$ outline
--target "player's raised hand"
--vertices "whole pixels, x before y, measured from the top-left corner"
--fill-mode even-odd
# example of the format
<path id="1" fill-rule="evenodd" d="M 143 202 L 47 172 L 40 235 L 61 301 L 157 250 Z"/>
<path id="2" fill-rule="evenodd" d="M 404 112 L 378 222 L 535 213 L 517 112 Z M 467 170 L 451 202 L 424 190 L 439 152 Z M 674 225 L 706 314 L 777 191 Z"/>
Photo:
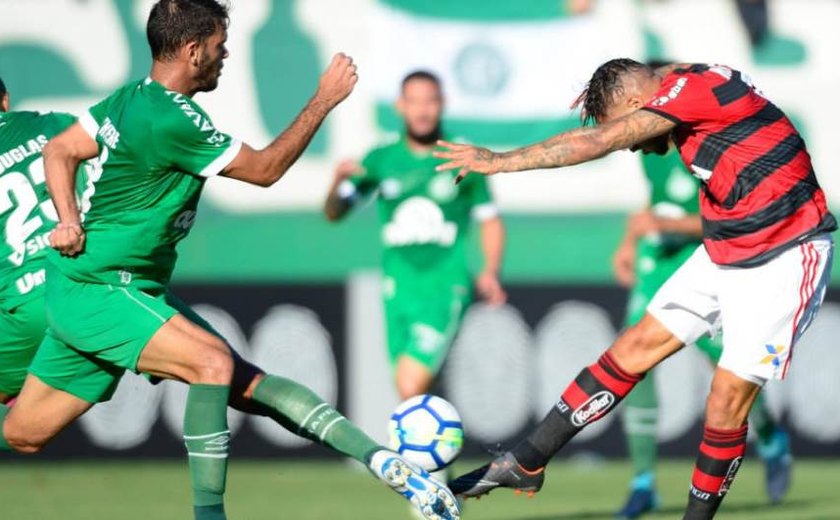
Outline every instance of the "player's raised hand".
<path id="1" fill-rule="evenodd" d="M 458 174 L 455 180 L 456 184 L 462 181 L 468 173 L 474 172 L 486 175 L 491 175 L 499 172 L 497 164 L 497 154 L 488 149 L 464 144 L 451 143 L 441 140 L 436 143 L 443 150 L 437 150 L 433 152 L 434 157 L 449 161 L 438 166 L 436 171 L 458 170 Z"/>
<path id="2" fill-rule="evenodd" d="M 350 159 L 344 159 L 336 165 L 335 174 L 335 179 L 339 182 L 349 177 L 357 175 L 361 175 L 365 173 L 365 169 L 356 160 Z"/>
<path id="3" fill-rule="evenodd" d="M 85 238 L 85 232 L 79 223 L 65 223 L 59 222 L 49 236 L 50 245 L 64 256 L 75 256 L 79 254 L 84 250 Z"/>
<path id="4" fill-rule="evenodd" d="M 322 100 L 331 108 L 336 106 L 349 96 L 353 89 L 358 79 L 357 68 L 352 58 L 342 53 L 337 53 L 333 58 L 331 62 L 323 73 L 321 77 L 316 95 Z"/>

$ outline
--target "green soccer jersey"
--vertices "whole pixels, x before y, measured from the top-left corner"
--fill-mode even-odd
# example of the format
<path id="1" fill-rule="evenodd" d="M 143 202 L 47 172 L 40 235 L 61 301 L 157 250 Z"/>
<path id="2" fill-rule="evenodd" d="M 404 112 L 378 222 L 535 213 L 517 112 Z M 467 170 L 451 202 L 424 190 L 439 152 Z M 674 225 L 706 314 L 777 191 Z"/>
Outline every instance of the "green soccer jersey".
<path id="1" fill-rule="evenodd" d="M 425 275 L 455 278 L 460 281 L 469 279 L 466 245 L 472 219 L 482 220 L 496 216 L 497 212 L 484 177 L 479 175 L 468 176 L 458 185 L 454 184 L 455 171 L 436 172 L 435 167 L 444 162 L 428 153 L 419 153 L 411 150 L 406 139 L 402 138 L 395 143 L 372 150 L 361 162 L 365 173 L 350 178 L 338 188 L 343 197 L 362 196 L 376 192 L 381 228 L 381 239 L 384 246 L 383 265 L 386 276 L 403 279 L 410 277 L 427 279 Z"/>
<path id="2" fill-rule="evenodd" d="M 58 113 L 10 112 L 0 114 L 0 225 L 4 230 L 4 239 L 0 247 L 0 307 L 5 309 L 12 308 L 21 302 L 42 294 L 42 286 L 45 279 L 44 266 L 46 252 L 49 248 L 48 236 L 58 218 L 46 188 L 42 151 L 49 139 L 63 131 L 76 120 L 72 115 Z"/>
<path id="3" fill-rule="evenodd" d="M 132 286 L 137 288 L 158 287 L 168 283 L 176 261 L 176 244 L 187 235 L 194 221 L 198 201 L 205 179 L 217 174 L 235 158 L 242 143 L 217 130 L 205 112 L 189 97 L 165 89 L 162 85 L 147 78 L 124 86 L 83 114 L 79 120 L 84 129 L 99 144 L 101 175 L 92 179 L 83 195 L 81 205 L 86 233 L 86 243 L 84 252 L 73 259 L 51 252 L 50 261 L 68 278 L 82 282 Z"/>

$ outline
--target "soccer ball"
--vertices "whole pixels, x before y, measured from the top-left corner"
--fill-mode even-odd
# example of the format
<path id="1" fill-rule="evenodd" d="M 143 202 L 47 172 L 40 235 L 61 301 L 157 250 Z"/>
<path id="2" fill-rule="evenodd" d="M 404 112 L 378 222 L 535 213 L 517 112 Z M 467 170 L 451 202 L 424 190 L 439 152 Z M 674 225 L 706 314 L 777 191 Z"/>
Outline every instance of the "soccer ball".
<path id="1" fill-rule="evenodd" d="M 449 465 L 455 460 L 462 450 L 464 433 L 460 416 L 452 404 L 442 398 L 431 395 L 419 395 L 406 400 L 398 406 L 391 416 L 388 429 L 391 448 L 427 471 L 437 471 Z"/>

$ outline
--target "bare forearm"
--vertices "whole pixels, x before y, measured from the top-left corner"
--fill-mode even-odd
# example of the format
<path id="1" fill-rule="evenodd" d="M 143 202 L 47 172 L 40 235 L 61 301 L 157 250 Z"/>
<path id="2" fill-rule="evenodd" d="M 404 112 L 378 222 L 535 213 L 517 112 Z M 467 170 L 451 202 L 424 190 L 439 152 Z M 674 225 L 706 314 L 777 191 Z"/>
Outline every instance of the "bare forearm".
<path id="1" fill-rule="evenodd" d="M 291 125 L 261 152 L 265 159 L 264 171 L 266 175 L 265 183 L 270 186 L 279 180 L 297 160 L 309 144 L 317 131 L 330 111 L 332 107 L 315 96 L 309 102 L 299 114 Z"/>
<path id="2" fill-rule="evenodd" d="M 48 145 L 43 152 L 46 181 L 50 196 L 56 209 L 60 222 L 74 224 L 80 223 L 81 219 L 75 193 L 76 173 L 80 161 Z"/>
<path id="3" fill-rule="evenodd" d="M 537 144 L 500 154 L 493 154 L 493 161 L 497 171 L 518 171 L 569 166 L 600 158 L 614 151 L 629 148 L 648 139 L 668 133 L 675 125 L 672 121 L 647 111 L 639 110 L 631 114 L 595 127 L 584 127 L 565 132 Z"/>
<path id="4" fill-rule="evenodd" d="M 599 131 L 593 128 L 579 128 L 553 137 L 539 143 L 496 155 L 495 161 L 498 165 L 498 171 L 509 172 L 560 167 L 582 163 L 594 159 L 602 157 L 611 151 L 609 146 L 600 135 Z"/>
<path id="5" fill-rule="evenodd" d="M 501 218 L 496 217 L 482 223 L 481 228 L 481 240 L 484 259 L 484 271 L 498 274 L 501 268 L 501 263 L 504 255 L 505 233 L 505 229 Z"/>

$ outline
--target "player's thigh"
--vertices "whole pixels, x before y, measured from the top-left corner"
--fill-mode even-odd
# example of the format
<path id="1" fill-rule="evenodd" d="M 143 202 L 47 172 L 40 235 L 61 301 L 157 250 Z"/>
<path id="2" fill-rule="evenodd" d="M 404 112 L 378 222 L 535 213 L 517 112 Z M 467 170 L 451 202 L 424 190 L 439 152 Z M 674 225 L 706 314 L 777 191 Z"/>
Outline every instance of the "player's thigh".
<path id="1" fill-rule="evenodd" d="M 81 400 L 91 403 L 106 401 L 111 398 L 123 374 L 125 369 L 103 361 L 73 348 L 56 336 L 49 327 L 29 367 L 29 373 L 43 383 L 55 389 L 72 395 Z"/>
<path id="2" fill-rule="evenodd" d="M 406 343 L 401 355 L 409 357 L 425 367 L 435 376 L 440 370 L 449 352 L 470 301 L 470 296 L 467 286 L 452 284 L 450 285 L 441 285 L 435 294 L 418 294 L 416 300 L 418 304 L 407 309 L 403 315 L 406 323 Z"/>
<path id="3" fill-rule="evenodd" d="M 5 398 L 0 397 L 0 402 L 5 402 L 8 398 L 17 394 L 22 386 L 30 364 L 44 336 L 46 328 L 46 322 L 43 297 L 36 297 L 7 309 L 0 309 L 0 392 Z"/>
<path id="4" fill-rule="evenodd" d="M 172 317 L 157 330 L 142 350 L 137 365 L 138 371 L 164 378 L 180 380 L 190 383 L 229 384 L 232 378 L 234 361 L 230 350 L 225 342 L 219 337 L 205 331 L 188 320 L 181 314 Z"/>
<path id="5" fill-rule="evenodd" d="M 151 339 L 164 324 L 178 313 L 166 303 L 161 291 L 153 293 L 130 287 L 82 283 L 69 280 L 58 274 L 50 277 L 46 292 L 47 321 L 52 334 L 67 345 L 103 363 L 135 371 L 141 353 Z"/>
<path id="6" fill-rule="evenodd" d="M 746 379 L 761 383 L 769 379 L 781 379 L 786 375 L 798 341 L 811 323 L 820 307 L 830 278 L 833 243 L 827 235 L 793 247 L 760 266 L 749 268 L 721 268 L 721 305 L 723 329 L 723 351 L 718 365 Z"/>
<path id="7" fill-rule="evenodd" d="M 67 392 L 57 389 L 42 381 L 36 376 L 29 374 L 21 391 L 3 423 L 3 434 L 7 441 L 16 448 L 25 451 L 33 451 L 42 446 L 91 407 L 92 403 Z"/>
<path id="8" fill-rule="evenodd" d="M 712 262 L 703 246 L 699 246 L 683 265 L 678 268 L 657 291 L 647 308 L 647 313 L 653 317 L 675 336 L 685 344 L 693 343 L 702 336 L 714 334 L 720 326 L 719 280 L 717 267 Z"/>

